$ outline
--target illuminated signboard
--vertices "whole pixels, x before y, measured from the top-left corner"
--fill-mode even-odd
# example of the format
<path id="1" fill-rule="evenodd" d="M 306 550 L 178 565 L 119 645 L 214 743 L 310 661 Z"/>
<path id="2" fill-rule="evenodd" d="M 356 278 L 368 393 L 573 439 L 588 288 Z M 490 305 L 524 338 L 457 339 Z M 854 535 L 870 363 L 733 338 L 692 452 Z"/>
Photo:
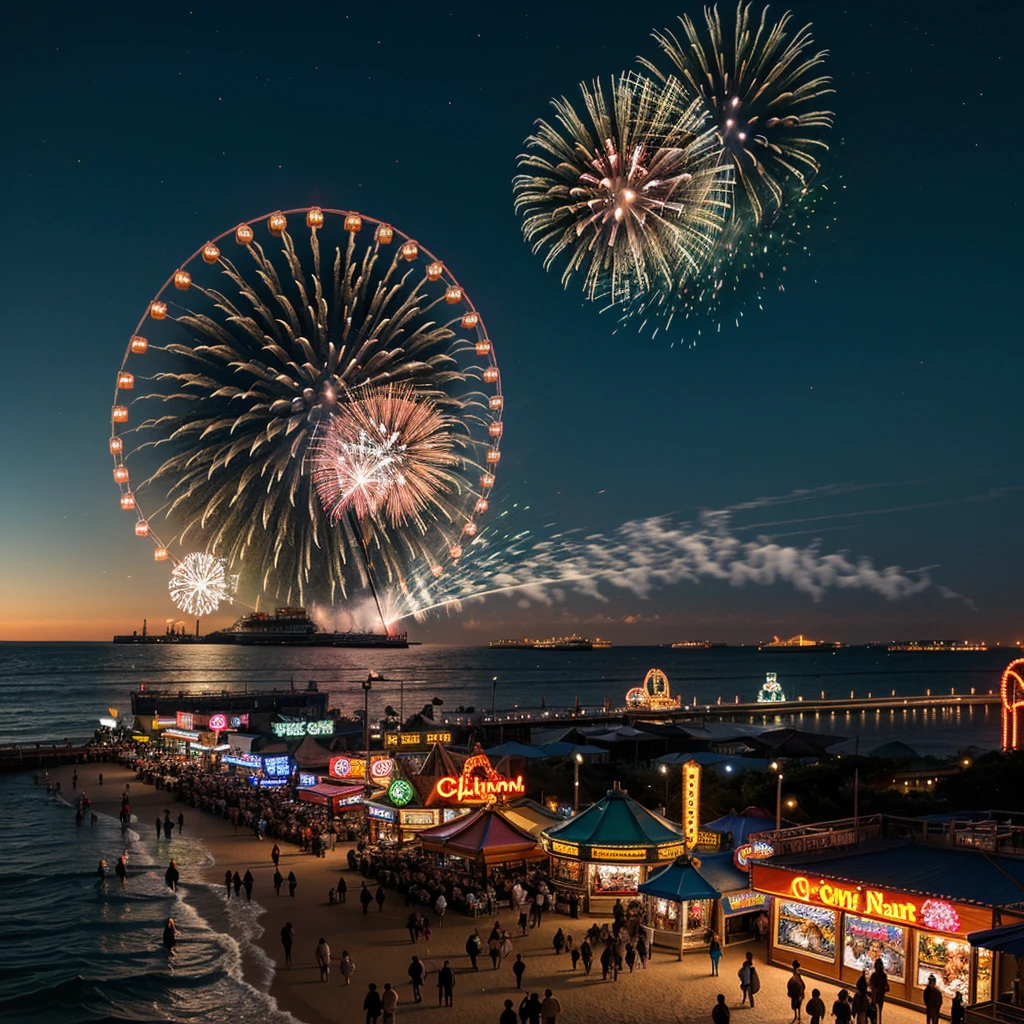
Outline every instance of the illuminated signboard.
<path id="1" fill-rule="evenodd" d="M 397 807 L 402 807 L 411 802 L 415 795 L 415 792 L 411 783 L 404 779 L 397 779 L 392 782 L 388 788 L 387 794 L 390 801 Z"/>
<path id="2" fill-rule="evenodd" d="M 335 724 L 333 720 L 326 720 L 287 722 L 279 722 L 271 723 L 271 729 L 276 736 L 286 738 L 299 738 L 307 736 L 330 736 L 334 734 Z"/>
<path id="3" fill-rule="evenodd" d="M 316 786 L 319 782 L 319 778 L 316 774 L 300 773 L 299 776 L 299 786 Z"/>
<path id="4" fill-rule="evenodd" d="M 550 841 L 551 853 L 575 857 L 579 857 L 579 848 L 576 844 L 554 841 Z"/>
<path id="5" fill-rule="evenodd" d="M 452 740 L 452 732 L 444 731 L 417 733 L 406 733 L 388 732 L 384 734 L 384 746 L 391 748 L 400 747 L 431 746 L 436 743 L 450 744 Z"/>
<path id="6" fill-rule="evenodd" d="M 770 905 L 771 896 L 750 890 L 721 897 L 723 908 L 727 915 L 750 912 L 756 910 L 766 910 Z"/>
<path id="7" fill-rule="evenodd" d="M 171 727 L 164 729 L 162 736 L 167 737 L 193 741 L 199 741 L 200 737 L 200 733 L 195 730 L 186 730 Z"/>
<path id="8" fill-rule="evenodd" d="M 759 840 L 752 843 L 748 843 L 738 846 L 733 853 L 734 865 L 741 870 L 747 870 L 750 861 L 772 858 L 776 854 L 773 845 L 765 841 Z"/>
<path id="9" fill-rule="evenodd" d="M 210 716 L 208 722 L 208 729 L 213 732 L 217 732 L 226 731 L 228 726 L 227 717 L 224 713 L 217 713 Z"/>
<path id="10" fill-rule="evenodd" d="M 637 861 L 646 861 L 647 852 L 646 848 L 625 848 L 617 849 L 592 847 L 591 852 L 591 860 Z"/>
<path id="11" fill-rule="evenodd" d="M 329 773 L 332 777 L 344 779 L 365 779 L 365 758 L 341 755 L 331 759 L 329 763 Z M 370 776 L 372 781 L 380 785 L 384 786 L 394 773 L 395 765 L 394 759 L 386 755 L 371 755 L 370 764 Z"/>
<path id="12" fill-rule="evenodd" d="M 687 852 L 687 843 L 681 843 L 659 848 L 657 852 L 657 856 L 659 860 L 673 860 Z"/>
<path id="13" fill-rule="evenodd" d="M 475 753 L 465 760 L 461 774 L 457 777 L 447 776 L 438 779 L 433 790 L 440 799 L 454 801 L 458 803 L 486 803 L 501 797 L 525 795 L 525 784 L 521 775 L 514 778 L 504 778 L 494 770 L 487 755 L 482 753 Z"/>
<path id="14" fill-rule="evenodd" d="M 173 727 L 177 725 L 177 717 L 157 717 L 152 719 L 152 729 L 157 730 L 162 728 Z"/>
<path id="15" fill-rule="evenodd" d="M 227 764 L 252 768 L 258 768 L 262 767 L 262 759 L 259 755 L 251 754 L 230 754 L 222 757 L 222 762 Z"/>
<path id="16" fill-rule="evenodd" d="M 191 713 L 179 711 L 176 714 L 176 719 L 175 723 L 178 728 L 192 730 L 194 726 L 194 715 Z"/>
<path id="17" fill-rule="evenodd" d="M 238 715 L 234 715 L 230 717 L 230 726 L 232 729 L 236 729 L 249 726 L 249 713 Z"/>
<path id="18" fill-rule="evenodd" d="M 286 777 L 290 775 L 292 770 L 289 756 L 267 756 L 263 758 L 263 769 L 266 775 L 276 777 Z"/>
<path id="19" fill-rule="evenodd" d="M 256 776 L 250 776 L 249 779 L 250 784 L 259 788 L 275 788 L 287 785 L 288 780 L 285 778 L 260 778 Z"/>
<path id="20" fill-rule="evenodd" d="M 363 797 L 359 794 L 355 794 L 341 799 L 335 798 L 334 803 L 335 808 L 339 808 L 345 806 L 350 806 L 364 803 L 363 802 Z"/>
<path id="21" fill-rule="evenodd" d="M 952 903 L 939 898 L 914 895 L 863 884 L 805 876 L 754 863 L 753 887 L 758 891 L 787 898 L 793 898 L 808 904 L 950 934 L 959 934 L 991 927 L 991 911 Z"/>
<path id="22" fill-rule="evenodd" d="M 396 812 L 393 810 L 367 803 L 366 808 L 368 817 L 380 820 L 392 822 L 396 821 Z"/>
<path id="23" fill-rule="evenodd" d="M 700 805 L 700 787 L 701 767 L 696 761 L 690 761 L 683 764 L 682 771 L 683 806 L 683 828 L 685 843 L 688 848 L 696 847 L 698 840 Z"/>

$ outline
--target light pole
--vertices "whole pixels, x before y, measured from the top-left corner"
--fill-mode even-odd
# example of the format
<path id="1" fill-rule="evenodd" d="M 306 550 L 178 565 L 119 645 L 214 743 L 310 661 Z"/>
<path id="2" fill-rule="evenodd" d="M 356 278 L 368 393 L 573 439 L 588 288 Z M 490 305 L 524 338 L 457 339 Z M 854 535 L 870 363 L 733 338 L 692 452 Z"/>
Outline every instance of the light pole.
<path id="1" fill-rule="evenodd" d="M 364 796 L 369 794 L 370 772 L 370 761 L 369 748 L 370 740 L 368 710 L 369 695 L 372 687 L 372 682 L 380 676 L 375 672 L 371 671 L 362 683 L 364 694 L 364 717 L 363 722 L 364 730 Z"/>
<path id="2" fill-rule="evenodd" d="M 669 787 L 668 766 L 663 763 L 659 765 L 659 772 L 664 776 L 665 784 L 665 790 L 664 807 L 666 818 L 668 815 L 668 804 L 669 796 L 668 789 Z"/>
<path id="3" fill-rule="evenodd" d="M 493 719 L 495 712 L 496 687 L 498 679 L 498 676 L 494 676 L 492 679 L 492 691 L 491 714 Z"/>
<path id="4" fill-rule="evenodd" d="M 574 777 L 574 789 L 573 812 L 574 817 L 578 813 L 579 799 L 579 767 L 583 760 L 583 755 L 577 752 L 573 757 Z"/>
<path id="5" fill-rule="evenodd" d="M 777 793 L 776 816 L 776 846 L 778 846 L 781 829 L 782 788 L 783 774 L 780 772 L 777 776 Z"/>

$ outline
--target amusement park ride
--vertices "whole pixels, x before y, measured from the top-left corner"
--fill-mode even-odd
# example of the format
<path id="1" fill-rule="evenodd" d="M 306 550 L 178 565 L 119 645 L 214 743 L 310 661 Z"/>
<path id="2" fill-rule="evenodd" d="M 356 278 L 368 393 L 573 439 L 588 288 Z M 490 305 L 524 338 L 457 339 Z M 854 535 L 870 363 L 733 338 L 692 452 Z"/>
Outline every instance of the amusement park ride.
<path id="1" fill-rule="evenodd" d="M 630 710 L 643 709 L 660 709 L 677 708 L 681 706 L 681 697 L 677 696 L 673 698 L 670 693 L 670 688 L 667 676 L 661 669 L 652 668 L 646 675 L 642 686 L 631 688 L 626 695 L 626 705 Z"/>

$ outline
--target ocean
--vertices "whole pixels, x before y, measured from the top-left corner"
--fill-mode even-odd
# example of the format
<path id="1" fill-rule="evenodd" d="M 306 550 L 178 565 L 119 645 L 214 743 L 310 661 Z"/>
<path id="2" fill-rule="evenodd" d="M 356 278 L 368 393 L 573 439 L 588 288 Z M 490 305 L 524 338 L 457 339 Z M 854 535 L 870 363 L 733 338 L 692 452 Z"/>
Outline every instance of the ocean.
<path id="1" fill-rule="evenodd" d="M 231 937 L 212 929 L 205 919 L 224 904 L 218 888 L 199 881 L 199 870 L 212 859 L 201 841 L 178 837 L 161 846 L 179 865 L 183 881 L 176 895 L 164 883 L 165 864 L 155 864 L 131 829 L 124 838 L 117 820 L 100 813 L 98 823 L 76 826 L 74 808 L 59 796 L 51 796 L 27 774 L 0 776 L 0 804 L 3 808 L 3 827 L 0 831 L 0 890 L 3 894 L 4 955 L 0 963 L 0 1019 L 26 1024 L 85 1024 L 89 1022 L 123 1022 L 211 1024 L 258 1021 L 262 1024 L 298 1024 L 294 1017 L 279 1010 L 271 997 L 242 980 L 242 949 L 252 943 L 252 955 L 264 956 L 253 941 L 258 934 L 259 905 L 231 901 Z M 168 916 L 174 917 L 179 933 L 176 955 L 169 959 L 162 945 L 162 928 Z M 123 891 L 113 871 L 117 858 L 128 849 L 128 885 Z M 112 877 L 101 885 L 95 872 L 101 858 L 106 860 Z M 269 983 L 273 966 L 266 962 L 264 982 Z"/>
<path id="2" fill-rule="evenodd" d="M 196 646 L 137 646 L 94 643 L 2 643 L 0 653 L 0 745 L 86 739 L 112 707 L 129 714 L 129 692 L 142 683 L 177 687 L 196 682 L 227 689 L 276 685 L 304 688 L 311 679 L 331 694 L 331 705 L 349 713 L 363 707 L 362 680 L 373 670 L 385 676 L 371 689 L 370 718 L 379 718 L 388 704 L 407 716 L 438 697 L 437 717 L 464 707 L 510 709 L 584 707 L 623 706 L 626 690 L 641 684 L 648 669 L 659 666 L 667 673 L 673 693 L 705 705 L 753 700 L 768 671 L 775 671 L 788 699 L 896 694 L 997 692 L 1001 672 L 1017 650 L 955 653 L 894 653 L 853 647 L 834 652 L 766 653 L 751 647 L 679 651 L 666 647 L 623 647 L 591 652 L 530 651 L 432 645 L 415 646 L 405 650 L 345 650 L 320 648 Z M 774 713 L 763 721 L 845 736 L 850 750 L 857 744 L 862 752 L 895 737 L 922 753 L 945 754 L 971 746 L 989 749 L 999 744 L 999 710 L 993 707 L 949 711 L 822 715 Z"/>

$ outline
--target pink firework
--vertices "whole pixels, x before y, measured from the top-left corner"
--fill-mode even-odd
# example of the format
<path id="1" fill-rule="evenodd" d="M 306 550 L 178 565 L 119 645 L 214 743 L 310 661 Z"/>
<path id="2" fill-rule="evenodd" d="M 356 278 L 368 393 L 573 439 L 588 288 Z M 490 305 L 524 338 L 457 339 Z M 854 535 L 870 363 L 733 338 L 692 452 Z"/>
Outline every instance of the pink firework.
<path id="1" fill-rule="evenodd" d="M 310 451 L 313 481 L 320 501 L 332 523 L 337 523 L 350 509 L 358 519 L 385 517 L 392 527 L 412 522 L 420 525 L 448 505 L 445 498 L 459 486 L 450 468 L 458 465 L 452 419 L 441 412 L 431 398 L 417 394 L 410 385 L 364 389 L 345 403 L 317 428 Z"/>

